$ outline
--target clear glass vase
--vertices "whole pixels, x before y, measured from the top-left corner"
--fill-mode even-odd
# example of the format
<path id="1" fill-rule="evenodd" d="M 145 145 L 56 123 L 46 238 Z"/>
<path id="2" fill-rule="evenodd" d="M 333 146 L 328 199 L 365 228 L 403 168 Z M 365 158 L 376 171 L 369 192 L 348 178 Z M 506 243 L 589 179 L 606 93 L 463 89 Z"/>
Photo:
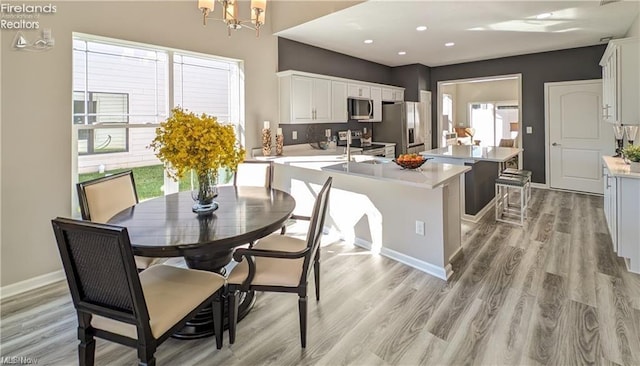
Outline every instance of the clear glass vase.
<path id="1" fill-rule="evenodd" d="M 195 202 L 192 208 L 192 211 L 198 214 L 207 214 L 215 211 L 218 207 L 218 203 L 213 199 L 218 195 L 218 191 L 217 187 L 218 179 L 217 171 L 212 169 L 208 169 L 204 171 L 191 170 L 191 196 Z"/>

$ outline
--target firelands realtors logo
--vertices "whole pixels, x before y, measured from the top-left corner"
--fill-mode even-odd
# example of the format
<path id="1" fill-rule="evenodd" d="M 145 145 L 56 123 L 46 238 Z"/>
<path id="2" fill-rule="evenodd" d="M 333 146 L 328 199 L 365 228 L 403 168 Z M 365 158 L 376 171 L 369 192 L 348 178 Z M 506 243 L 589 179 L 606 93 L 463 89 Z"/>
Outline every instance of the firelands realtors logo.
<path id="1" fill-rule="evenodd" d="M 40 51 L 51 49 L 55 43 L 50 29 L 45 29 L 41 26 L 40 19 L 40 15 L 53 14 L 57 13 L 57 6 L 50 3 L 45 5 L 17 4 L 15 3 L 0 3 L 0 30 L 16 30 L 17 32 L 14 41 L 14 48 L 17 50 Z M 34 31 L 32 30 L 41 31 L 40 38 L 31 41 L 24 35 L 23 31 Z"/>

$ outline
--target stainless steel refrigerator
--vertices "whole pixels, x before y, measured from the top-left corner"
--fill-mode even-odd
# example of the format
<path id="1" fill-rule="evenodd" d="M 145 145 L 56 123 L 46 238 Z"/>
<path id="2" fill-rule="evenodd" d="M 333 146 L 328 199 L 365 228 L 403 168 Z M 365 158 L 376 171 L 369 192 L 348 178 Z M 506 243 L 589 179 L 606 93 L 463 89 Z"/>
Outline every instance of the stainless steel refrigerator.
<path id="1" fill-rule="evenodd" d="M 382 108 L 382 122 L 374 125 L 374 141 L 396 143 L 396 155 L 410 153 L 417 153 L 425 150 L 425 145 L 427 134 L 427 126 L 425 126 L 425 119 L 420 116 L 420 103 L 416 102 L 401 102 L 403 103 L 384 104 Z"/>

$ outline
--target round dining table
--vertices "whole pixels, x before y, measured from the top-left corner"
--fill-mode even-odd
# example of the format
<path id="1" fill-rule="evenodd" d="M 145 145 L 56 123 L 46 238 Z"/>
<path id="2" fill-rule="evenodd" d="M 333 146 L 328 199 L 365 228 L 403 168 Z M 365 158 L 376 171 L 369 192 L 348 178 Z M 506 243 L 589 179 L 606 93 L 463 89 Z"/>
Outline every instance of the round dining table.
<path id="1" fill-rule="evenodd" d="M 190 191 L 175 193 L 141 202 L 120 212 L 110 219 L 109 223 L 127 227 L 134 255 L 147 257 L 184 257 L 186 263 L 189 268 L 211 271 L 225 274 L 225 266 L 231 262 L 234 248 L 253 242 L 280 229 L 291 215 L 295 207 L 295 201 L 291 195 L 283 191 L 264 187 L 220 186 L 215 200 L 219 206 L 217 210 L 207 215 L 198 215 L 192 211 L 193 201 Z M 202 311 L 173 337 L 187 339 L 200 338 L 213 335 L 212 314 L 210 308 Z M 239 310 L 239 319 L 245 316 L 251 308 L 254 298 L 254 293 L 249 293 L 244 297 Z"/>

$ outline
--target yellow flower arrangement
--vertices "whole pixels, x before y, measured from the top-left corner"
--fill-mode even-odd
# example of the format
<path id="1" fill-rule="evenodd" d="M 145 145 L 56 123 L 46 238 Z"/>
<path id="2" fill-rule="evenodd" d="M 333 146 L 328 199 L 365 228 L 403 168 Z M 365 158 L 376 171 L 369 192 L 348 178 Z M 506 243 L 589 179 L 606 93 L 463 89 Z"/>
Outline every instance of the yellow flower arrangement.
<path id="1" fill-rule="evenodd" d="M 178 180 L 192 169 L 200 176 L 211 170 L 215 173 L 219 168 L 224 167 L 232 171 L 236 170 L 238 164 L 244 160 L 245 152 L 244 148 L 237 142 L 233 125 L 219 124 L 217 118 L 206 114 L 198 116 L 179 107 L 172 109 L 172 115 L 156 129 L 156 136 L 150 145 L 154 150 L 157 157 L 172 168 L 167 170 L 169 177 Z"/>

